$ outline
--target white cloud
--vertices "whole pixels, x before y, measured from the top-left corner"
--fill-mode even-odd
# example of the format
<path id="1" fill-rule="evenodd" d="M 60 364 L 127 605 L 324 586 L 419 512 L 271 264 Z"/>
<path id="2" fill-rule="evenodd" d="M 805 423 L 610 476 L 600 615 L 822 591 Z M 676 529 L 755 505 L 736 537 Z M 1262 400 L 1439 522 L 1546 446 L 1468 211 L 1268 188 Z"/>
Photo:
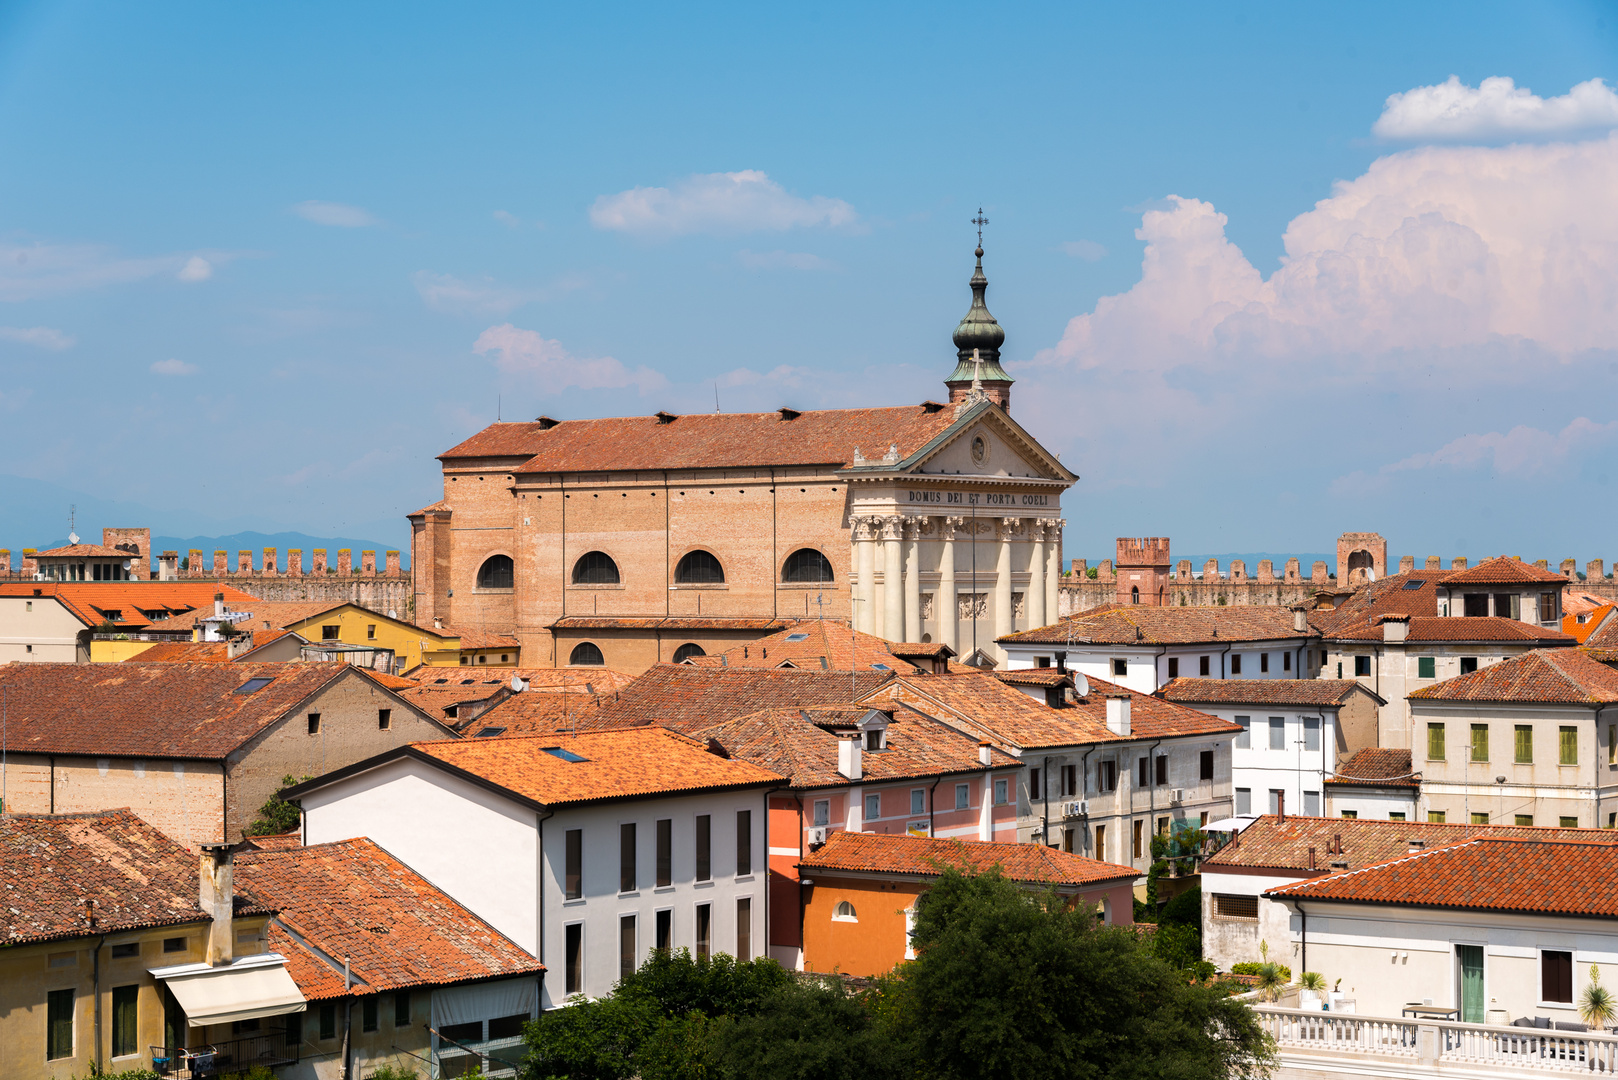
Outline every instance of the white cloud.
<path id="1" fill-rule="evenodd" d="M 1082 239 L 1081 240 L 1065 242 L 1059 246 L 1061 251 L 1068 255 L 1085 261 L 1092 262 L 1098 261 L 1107 255 L 1107 249 L 1099 243 L 1094 241 Z"/>
<path id="2" fill-rule="evenodd" d="M 153 373 L 165 376 L 185 376 L 195 374 L 198 370 L 197 366 L 173 358 L 155 362 L 149 366 Z"/>
<path id="3" fill-rule="evenodd" d="M 760 170 L 745 170 L 737 172 L 692 175 L 671 187 L 640 187 L 597 198 L 588 214 L 595 228 L 645 235 L 664 236 L 702 232 L 782 231 L 802 227 L 838 227 L 854 225 L 858 219 L 854 208 L 844 200 L 819 196 L 804 198 L 791 194 Z"/>
<path id="4" fill-rule="evenodd" d="M 492 215 L 495 220 L 508 227 L 513 229 L 520 228 L 522 223 L 516 216 L 504 210 L 495 210 Z"/>
<path id="5" fill-rule="evenodd" d="M 1485 141 L 1516 138 L 1542 138 L 1584 134 L 1618 128 L 1618 95 L 1598 77 L 1579 84 L 1561 97 L 1540 98 L 1525 87 L 1517 87 L 1509 76 L 1487 78 L 1476 88 L 1464 84 L 1454 74 L 1443 84 L 1419 87 L 1389 96 L 1372 130 L 1380 138 L 1399 141 Z"/>
<path id="6" fill-rule="evenodd" d="M 567 275 L 548 286 L 527 288 L 504 285 L 491 278 L 465 279 L 449 275 L 419 271 L 411 278 L 425 305 L 435 310 L 453 314 L 503 314 L 526 304 L 545 301 L 583 287 L 587 279 L 578 275 Z"/>
<path id="7" fill-rule="evenodd" d="M 139 281 L 178 267 L 184 259 L 177 256 L 165 256 L 133 258 L 119 256 L 106 246 L 86 244 L 37 244 L 30 245 L 0 245 L 0 301 L 23 301 L 50 297 L 109 285 Z"/>
<path id="8" fill-rule="evenodd" d="M 1433 452 L 1412 455 L 1381 469 L 1383 474 L 1438 468 L 1473 468 L 1487 463 L 1502 476 L 1523 478 L 1554 473 L 1575 453 L 1583 453 L 1618 436 L 1618 421 L 1601 424 L 1580 416 L 1558 432 L 1553 433 L 1526 426 L 1517 426 L 1504 433 L 1469 434 L 1453 440 Z"/>
<path id="9" fill-rule="evenodd" d="M 313 223 L 332 227 L 355 228 L 370 226 L 378 223 L 372 214 L 362 208 L 344 204 L 315 200 L 308 200 L 292 206 L 292 212 Z"/>
<path id="10" fill-rule="evenodd" d="M 661 374 L 644 366 L 631 369 L 613 357 L 581 358 L 573 355 L 557 340 L 543 338 L 539 333 L 506 323 L 486 329 L 474 343 L 473 351 L 481 355 L 495 353 L 495 364 L 503 374 L 531 379 L 549 393 L 572 387 L 585 390 L 634 387 L 642 394 L 667 386 L 669 381 Z"/>
<path id="11" fill-rule="evenodd" d="M 831 270 L 838 269 L 837 264 L 814 254 L 779 250 L 767 252 L 755 252 L 744 249 L 736 253 L 737 261 L 746 268 L 758 270 L 781 269 L 808 270 Z"/>
<path id="12" fill-rule="evenodd" d="M 205 259 L 199 256 L 192 256 L 176 274 L 177 279 L 183 282 L 193 283 L 207 280 L 213 276 L 213 266 Z"/>
<path id="13" fill-rule="evenodd" d="M 26 344 L 54 351 L 60 351 L 72 347 L 76 341 L 74 337 L 56 329 L 40 326 L 27 328 L 0 326 L 0 339 Z"/>

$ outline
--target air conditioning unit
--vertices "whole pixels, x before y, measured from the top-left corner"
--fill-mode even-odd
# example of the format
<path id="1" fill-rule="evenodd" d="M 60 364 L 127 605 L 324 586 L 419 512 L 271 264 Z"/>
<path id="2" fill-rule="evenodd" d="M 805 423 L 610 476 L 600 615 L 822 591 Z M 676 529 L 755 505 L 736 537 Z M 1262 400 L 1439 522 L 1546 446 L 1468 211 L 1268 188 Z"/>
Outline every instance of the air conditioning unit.
<path id="1" fill-rule="evenodd" d="M 818 844 L 825 844 L 829 830 L 826 826 L 816 826 L 808 829 L 808 842 L 813 845 Z"/>
<path id="2" fill-rule="evenodd" d="M 1183 802 L 1184 798 L 1184 793 L 1183 789 L 1172 789 L 1170 793 L 1170 803 L 1177 803 Z"/>
<path id="3" fill-rule="evenodd" d="M 1082 800 L 1065 803 L 1063 806 L 1063 815 L 1066 817 L 1084 817 L 1088 815 L 1088 802 Z"/>

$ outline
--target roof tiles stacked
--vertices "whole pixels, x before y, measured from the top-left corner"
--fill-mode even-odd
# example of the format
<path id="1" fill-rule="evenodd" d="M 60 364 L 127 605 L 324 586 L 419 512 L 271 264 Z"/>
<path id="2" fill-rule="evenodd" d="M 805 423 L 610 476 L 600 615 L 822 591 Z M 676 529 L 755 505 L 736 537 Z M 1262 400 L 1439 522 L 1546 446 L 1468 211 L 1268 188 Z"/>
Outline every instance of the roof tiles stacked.
<path id="1" fill-rule="evenodd" d="M 957 867 L 970 874 L 983 874 L 997 869 L 1004 877 L 1019 882 L 1056 886 L 1083 886 L 1138 878 L 1141 873 L 1130 867 L 1108 863 L 1042 845 L 963 841 L 894 834 L 853 833 L 842 830 L 831 835 L 823 846 L 803 858 L 799 865 L 804 872 L 857 872 L 936 878 L 945 867 Z"/>

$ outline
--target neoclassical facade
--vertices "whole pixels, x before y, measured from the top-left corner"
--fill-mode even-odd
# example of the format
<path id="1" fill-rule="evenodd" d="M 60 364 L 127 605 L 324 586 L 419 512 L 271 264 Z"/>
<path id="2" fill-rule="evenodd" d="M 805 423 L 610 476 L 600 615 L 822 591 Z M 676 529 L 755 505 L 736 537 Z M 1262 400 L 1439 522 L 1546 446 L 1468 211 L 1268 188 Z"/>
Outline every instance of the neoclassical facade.
<path id="1" fill-rule="evenodd" d="M 1077 479 L 1009 416 L 1011 379 L 998 363 L 1004 332 L 988 312 L 979 247 L 971 309 L 955 330 L 956 364 L 946 381 L 950 399 L 890 408 L 654 416 L 493 424 L 442 455 L 443 499 L 411 515 L 417 623 L 515 636 L 524 666 L 603 664 L 627 671 L 727 648 L 809 616 L 852 620 L 858 628 L 893 640 L 944 641 L 965 657 L 978 648 L 997 658 L 996 637 L 1055 619 L 1061 548 L 1060 494 Z"/>

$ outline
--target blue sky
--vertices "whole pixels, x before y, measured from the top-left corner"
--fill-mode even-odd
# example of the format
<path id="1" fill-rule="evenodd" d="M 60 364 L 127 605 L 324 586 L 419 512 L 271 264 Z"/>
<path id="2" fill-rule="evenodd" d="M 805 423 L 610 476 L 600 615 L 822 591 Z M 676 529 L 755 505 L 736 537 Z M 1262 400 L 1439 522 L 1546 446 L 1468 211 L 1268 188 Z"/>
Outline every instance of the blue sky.
<path id="1" fill-rule="evenodd" d="M 578 416 L 712 409 L 716 383 L 725 410 L 907 403 L 938 395 L 953 358 L 948 334 L 967 305 L 973 211 L 986 208 L 990 306 L 1007 330 L 1016 415 L 1085 477 L 1066 501 L 1069 555 L 1105 556 L 1115 535 L 1172 535 L 1177 550 L 1323 550 L 1344 529 L 1380 530 L 1398 554 L 1618 557 L 1598 547 L 1612 533 L 1618 423 L 1618 153 L 1611 91 L 1588 80 L 1618 78 L 1618 10 L 1592 3 L 1188 6 L 669 6 L 64 4 L 0 6 L 0 472 L 29 482 L 0 522 L 0 544 L 21 547 L 83 495 L 150 509 L 153 530 L 174 534 L 293 530 L 404 542 L 403 514 L 439 497 L 435 455 L 495 417 Z M 1490 97 L 1484 80 L 1502 76 L 1519 92 Z"/>

